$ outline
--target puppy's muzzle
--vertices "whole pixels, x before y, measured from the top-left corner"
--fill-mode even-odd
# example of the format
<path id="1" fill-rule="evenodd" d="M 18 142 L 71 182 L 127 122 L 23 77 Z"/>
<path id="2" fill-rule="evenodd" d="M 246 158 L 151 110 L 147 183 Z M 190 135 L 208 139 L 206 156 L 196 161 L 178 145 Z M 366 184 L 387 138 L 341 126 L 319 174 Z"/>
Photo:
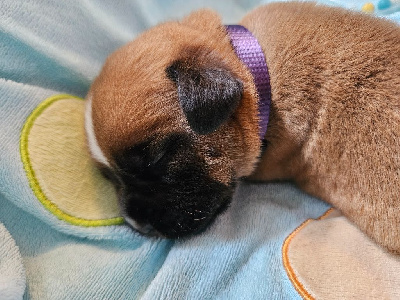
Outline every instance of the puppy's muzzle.
<path id="1" fill-rule="evenodd" d="M 155 184 L 150 182 L 136 185 L 134 184 L 123 193 L 120 200 L 125 208 L 126 218 L 129 224 L 141 233 L 152 236 L 161 236 L 169 238 L 178 238 L 201 232 L 204 229 L 211 223 L 220 212 L 226 208 L 229 203 L 232 196 L 232 188 L 212 180 L 207 176 L 203 176 L 185 168 L 181 172 L 187 175 L 176 178 L 169 178 L 168 184 L 160 182 Z M 196 180 L 196 184 L 192 183 Z"/>
<path id="2" fill-rule="evenodd" d="M 113 171 L 120 203 L 127 221 L 132 227 L 145 234 L 162 236 L 169 238 L 178 238 L 201 232 L 214 220 L 216 216 L 227 207 L 231 200 L 234 188 L 234 183 L 226 185 L 214 179 L 208 174 L 206 164 L 198 155 L 189 137 L 184 134 L 172 134 L 160 142 L 158 139 L 131 147 L 114 158 L 117 166 L 115 171 Z"/>

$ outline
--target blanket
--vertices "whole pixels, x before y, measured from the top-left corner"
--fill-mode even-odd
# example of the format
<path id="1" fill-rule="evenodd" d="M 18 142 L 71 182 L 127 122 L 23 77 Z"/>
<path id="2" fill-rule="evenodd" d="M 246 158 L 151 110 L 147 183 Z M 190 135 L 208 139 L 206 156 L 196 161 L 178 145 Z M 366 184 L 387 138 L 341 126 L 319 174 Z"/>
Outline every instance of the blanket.
<path id="1" fill-rule="evenodd" d="M 260 4 L 270 2 L 257 0 L 243 1 L 126 0 L 114 2 L 104 0 L 38 1 L 2 0 L 0 7 L 0 299 L 289 299 L 400 298 L 400 260 L 376 246 L 335 210 L 322 201 L 305 194 L 289 183 L 274 183 L 262 184 L 240 183 L 228 210 L 216 220 L 206 232 L 190 239 L 168 240 L 141 236 L 125 225 L 119 213 L 113 188 L 101 176 L 91 162 L 85 143 L 83 123 L 84 98 L 92 81 L 98 73 L 108 54 L 132 39 L 142 31 L 162 21 L 179 18 L 200 7 L 210 7 L 219 12 L 226 24 L 236 24 L 246 12 Z M 367 1 L 325 0 L 320 3 L 371 13 L 400 22 L 399 1 Z"/>

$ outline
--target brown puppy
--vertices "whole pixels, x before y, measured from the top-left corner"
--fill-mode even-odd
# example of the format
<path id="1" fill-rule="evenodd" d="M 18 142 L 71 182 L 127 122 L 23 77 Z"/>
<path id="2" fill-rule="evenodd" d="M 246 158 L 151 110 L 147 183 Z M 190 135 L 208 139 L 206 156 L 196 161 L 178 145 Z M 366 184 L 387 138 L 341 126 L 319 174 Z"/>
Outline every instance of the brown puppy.
<path id="1" fill-rule="evenodd" d="M 258 40 L 263 50 L 270 73 L 272 97 L 270 119 L 266 135 L 267 147 L 261 158 L 261 142 L 259 138 L 258 95 L 251 73 L 234 52 L 225 28 L 216 14 L 206 10 L 194 13 L 180 22 L 170 22 L 154 27 L 111 55 L 88 93 L 86 123 L 89 145 L 94 158 L 116 186 L 122 211 L 131 225 L 143 233 L 154 233 L 168 237 L 180 237 L 201 231 L 228 205 L 238 178 L 249 176 L 256 180 L 292 180 L 303 190 L 332 204 L 339 209 L 363 231 L 390 251 L 400 254 L 400 28 L 393 23 L 353 12 L 306 3 L 279 3 L 261 7 L 248 14 L 241 22 Z"/>

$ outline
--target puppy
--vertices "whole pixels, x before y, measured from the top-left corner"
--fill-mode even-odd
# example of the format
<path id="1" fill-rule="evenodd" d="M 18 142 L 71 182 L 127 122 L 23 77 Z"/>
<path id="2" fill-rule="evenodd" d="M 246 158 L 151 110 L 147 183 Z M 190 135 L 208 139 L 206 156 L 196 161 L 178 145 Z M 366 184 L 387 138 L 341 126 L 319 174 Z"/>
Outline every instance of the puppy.
<path id="1" fill-rule="evenodd" d="M 254 9 L 240 23 L 251 32 L 261 47 L 268 68 L 270 95 L 268 128 L 265 134 L 261 130 L 263 116 L 259 112 L 261 96 L 250 68 L 240 59 L 225 26 L 214 12 L 206 10 L 195 12 L 179 22 L 168 22 L 150 29 L 109 57 L 87 95 L 86 124 L 88 142 L 93 157 L 107 178 L 114 182 L 119 198 L 122 213 L 133 227 L 143 233 L 177 238 L 201 232 L 229 205 L 237 180 L 244 177 L 259 181 L 291 180 L 307 193 L 331 203 L 376 242 L 392 252 L 400 253 L 400 31 L 396 24 L 370 16 L 314 4 L 293 2 L 272 4 Z"/>

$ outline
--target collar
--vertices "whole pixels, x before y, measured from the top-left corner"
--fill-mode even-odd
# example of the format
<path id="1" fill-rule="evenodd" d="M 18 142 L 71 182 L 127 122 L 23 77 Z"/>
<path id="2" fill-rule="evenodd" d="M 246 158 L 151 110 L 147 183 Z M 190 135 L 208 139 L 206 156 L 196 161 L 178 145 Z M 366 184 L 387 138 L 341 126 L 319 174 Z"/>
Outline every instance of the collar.
<path id="1" fill-rule="evenodd" d="M 231 41 L 234 50 L 239 58 L 247 67 L 251 73 L 256 87 L 259 99 L 259 125 L 260 130 L 259 135 L 261 140 L 263 140 L 268 126 L 270 108 L 271 98 L 271 92 L 270 79 L 265 57 L 261 47 L 257 40 L 249 30 L 240 25 L 228 25 L 225 26 Z"/>

